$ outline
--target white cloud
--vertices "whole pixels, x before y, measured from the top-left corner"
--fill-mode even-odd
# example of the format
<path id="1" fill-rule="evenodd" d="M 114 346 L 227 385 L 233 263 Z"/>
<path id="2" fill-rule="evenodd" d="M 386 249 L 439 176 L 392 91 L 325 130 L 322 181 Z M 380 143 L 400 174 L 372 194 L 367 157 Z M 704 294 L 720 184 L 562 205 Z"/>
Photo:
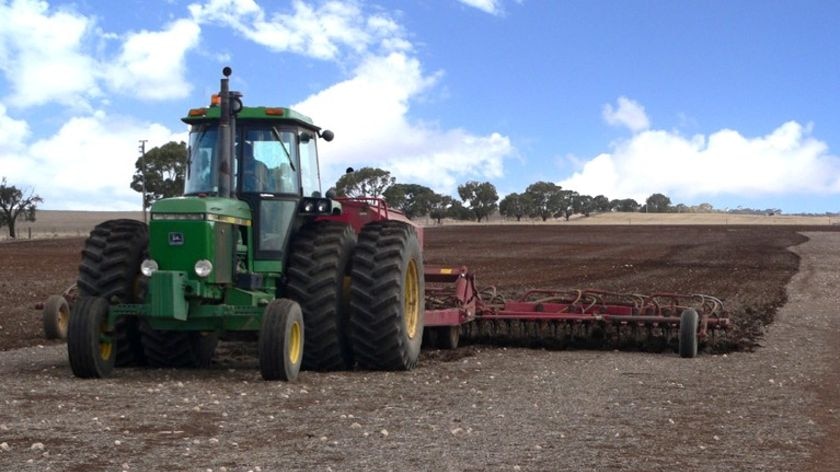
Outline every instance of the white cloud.
<path id="1" fill-rule="evenodd" d="M 367 15 L 356 2 L 329 1 L 316 8 L 295 0 L 290 14 L 269 14 L 251 0 L 211 0 L 204 5 L 194 4 L 189 7 L 194 19 L 201 23 L 213 22 L 228 26 L 250 40 L 277 52 L 292 52 L 323 60 L 345 61 L 351 57 L 360 61 L 348 78 L 310 97 L 294 107 L 314 118 L 319 125 L 332 129 L 337 135 L 335 142 L 321 144 L 322 182 L 325 187 L 332 185 L 346 167 L 376 166 L 388 169 L 401 182 L 417 182 L 447 193 L 453 192 L 457 184 L 468 178 L 497 178 L 502 176 L 504 158 L 515 152 L 509 139 L 496 133 L 480 137 L 462 129 L 444 129 L 432 124 L 412 122 L 409 118 L 410 103 L 437 84 L 443 73 L 425 75 L 419 60 L 411 55 L 414 46 L 404 37 L 403 27 L 382 13 Z"/>
<path id="2" fill-rule="evenodd" d="M 604 104 L 602 111 L 602 115 L 607 123 L 614 126 L 624 126 L 634 132 L 638 132 L 649 128 L 650 123 L 645 111 L 644 107 L 637 102 L 622 96 L 618 98 L 616 109 L 610 104 Z"/>
<path id="3" fill-rule="evenodd" d="M 825 143 L 813 137 L 811 128 L 790 120 L 764 136 L 746 137 L 734 130 L 720 130 L 708 136 L 698 135 L 688 138 L 675 133 L 661 130 L 644 131 L 614 145 L 611 152 L 598 155 L 585 163 L 579 171 L 559 183 L 562 187 L 593 195 L 602 193 L 614 198 L 633 198 L 641 202 L 654 192 L 664 193 L 674 200 L 687 202 L 725 194 L 736 194 L 746 196 L 782 195 L 795 193 L 816 194 L 840 193 L 840 157 L 831 155 Z"/>
<path id="4" fill-rule="evenodd" d="M 399 52 L 387 56 L 370 58 L 357 68 L 352 78 L 332 86 L 295 106 L 335 132 L 337 138 L 331 143 L 322 143 L 320 150 L 322 162 L 322 180 L 325 187 L 332 185 L 346 166 L 356 167 L 375 166 L 390 170 L 400 183 L 413 182 L 423 184 L 441 192 L 451 193 L 459 183 L 469 178 L 497 178 L 502 176 L 503 160 L 515 151 L 508 138 L 492 132 L 489 136 L 477 136 L 461 129 L 443 130 L 434 125 L 411 122 L 407 116 L 411 100 L 431 87 L 439 80 L 440 74 L 424 77 L 419 61 Z"/>
<path id="5" fill-rule="evenodd" d="M 499 15 L 503 12 L 500 4 L 500 0 L 457 0 L 466 5 L 480 10 L 493 15 Z"/>
<path id="6" fill-rule="evenodd" d="M 0 68 L 11 83 L 12 95 L 5 98 L 6 102 L 18 107 L 44 104 L 52 101 L 79 106 L 79 96 L 91 97 L 99 94 L 95 78 L 97 71 L 96 62 L 82 51 L 82 42 L 91 31 L 92 21 L 85 17 L 68 11 L 50 11 L 46 2 L 30 0 L 17 0 L 10 4 L 0 3 L 0 60 Z"/>
<path id="7" fill-rule="evenodd" d="M 21 175 L 26 172 L 27 164 L 23 158 L 26 150 L 25 141 L 28 137 L 30 133 L 28 124 L 24 121 L 14 119 L 7 115 L 6 107 L 0 104 L 0 177 L 9 177 Z"/>
<path id="8" fill-rule="evenodd" d="M 406 50 L 412 46 L 401 37 L 401 28 L 397 23 L 383 15 L 372 15 L 367 17 L 356 2 L 329 1 L 315 8 L 299 0 L 292 1 L 292 13 L 267 13 L 252 0 L 211 0 L 204 4 L 191 4 L 189 9 L 195 20 L 201 23 L 213 22 L 230 27 L 247 39 L 277 52 L 292 52 L 323 60 L 338 60 L 344 51 L 350 51 L 361 55 L 377 45 L 387 52 L 398 50 Z"/>
<path id="9" fill-rule="evenodd" d="M 102 111 L 89 116 L 70 119 L 56 134 L 48 138 L 38 140 L 23 148 L 0 147 L 0 165 L 9 182 L 19 186 L 32 186 L 45 200 L 43 207 L 53 209 L 96 210 L 119 210 L 140 209 L 140 196 L 129 187 L 138 153 L 138 139 L 148 139 L 147 149 L 173 140 L 177 141 L 186 140 L 186 133 L 174 133 L 161 125 L 152 123 L 142 123 L 121 117 L 108 115 Z"/>
<path id="10" fill-rule="evenodd" d="M 143 98 L 157 100 L 175 98 L 183 98 L 189 94 L 191 87 L 186 77 L 185 57 L 187 52 L 198 45 L 201 29 L 194 21 L 182 19 L 172 23 L 162 31 L 143 31 L 127 34 L 119 56 L 110 65 L 107 70 L 106 79 L 113 90 Z"/>

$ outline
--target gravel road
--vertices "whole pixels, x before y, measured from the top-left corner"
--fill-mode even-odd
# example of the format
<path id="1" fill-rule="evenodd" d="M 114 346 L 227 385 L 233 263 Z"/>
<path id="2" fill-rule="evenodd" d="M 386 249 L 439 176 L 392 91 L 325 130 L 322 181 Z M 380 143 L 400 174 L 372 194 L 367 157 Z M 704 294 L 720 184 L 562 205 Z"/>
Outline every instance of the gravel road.
<path id="1" fill-rule="evenodd" d="M 63 345 L 21 348 L 0 353 L 0 470 L 120 471 L 175 470 L 195 471 L 352 470 L 405 470 L 754 471 L 834 471 L 840 463 L 840 364 L 838 272 L 840 265 L 840 232 L 807 233 L 810 240 L 791 249 L 801 257 L 800 269 L 788 286 L 788 303 L 780 309 L 756 351 L 680 359 L 676 355 L 604 351 L 552 351 L 469 346 L 453 352 L 426 351 L 418 369 L 407 373 L 356 372 L 323 374 L 303 372 L 296 384 L 261 382 L 251 345 L 226 344 L 219 363 L 207 371 L 123 369 L 112 380 L 84 381 L 72 377 Z"/>

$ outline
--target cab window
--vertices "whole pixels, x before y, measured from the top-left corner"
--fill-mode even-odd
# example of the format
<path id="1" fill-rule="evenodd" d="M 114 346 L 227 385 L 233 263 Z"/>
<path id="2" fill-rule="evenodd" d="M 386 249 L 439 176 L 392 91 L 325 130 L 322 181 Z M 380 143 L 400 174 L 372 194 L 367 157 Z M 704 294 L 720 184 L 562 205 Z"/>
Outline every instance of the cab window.
<path id="1" fill-rule="evenodd" d="M 242 191 L 248 193 L 293 194 L 300 195 L 300 187 L 297 169 L 298 156 L 294 132 L 272 128 L 248 129 L 244 134 L 242 142 Z"/>

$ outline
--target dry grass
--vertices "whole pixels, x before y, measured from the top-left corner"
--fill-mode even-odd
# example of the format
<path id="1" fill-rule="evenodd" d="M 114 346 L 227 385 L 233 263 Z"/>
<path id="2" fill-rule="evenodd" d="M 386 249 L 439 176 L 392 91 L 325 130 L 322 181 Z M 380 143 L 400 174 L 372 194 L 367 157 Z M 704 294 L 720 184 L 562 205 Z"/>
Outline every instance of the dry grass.
<path id="1" fill-rule="evenodd" d="M 520 222 L 496 217 L 490 219 L 490 224 L 545 224 L 568 225 L 748 225 L 831 225 L 840 224 L 840 217 L 812 216 L 797 216 L 777 215 L 773 216 L 757 215 L 736 215 L 720 213 L 645 214 L 643 213 L 609 213 L 595 215 L 588 217 L 576 216 L 567 222 L 561 219 L 551 219 L 546 222 L 535 220 L 524 220 Z M 92 228 L 98 223 L 111 219 L 125 218 L 139 220 L 143 219 L 143 212 L 71 211 L 60 211 L 42 210 L 37 212 L 37 220 L 33 222 L 19 222 L 17 226 L 18 239 L 29 239 L 30 235 L 34 239 L 87 236 Z M 423 226 L 435 226 L 435 221 L 428 218 L 421 218 L 416 221 Z M 448 225 L 476 223 L 447 220 L 442 223 Z M 0 230 L 0 240 L 8 239 L 7 227 Z"/>
<path id="2" fill-rule="evenodd" d="M 36 222 L 28 222 L 19 220 L 16 226 L 16 230 L 18 239 L 29 239 L 31 234 L 32 239 L 75 237 L 86 237 L 96 224 L 111 219 L 119 219 L 124 218 L 142 220 L 143 216 L 142 212 L 78 211 L 63 211 L 39 210 L 36 215 Z M 3 227 L 0 231 L 0 239 L 8 239 L 8 228 Z"/>

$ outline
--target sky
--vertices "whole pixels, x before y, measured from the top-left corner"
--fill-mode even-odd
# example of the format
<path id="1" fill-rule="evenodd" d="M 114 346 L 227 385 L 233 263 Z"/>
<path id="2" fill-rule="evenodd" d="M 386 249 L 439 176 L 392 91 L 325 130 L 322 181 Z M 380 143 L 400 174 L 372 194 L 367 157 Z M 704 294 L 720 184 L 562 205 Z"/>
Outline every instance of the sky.
<path id="1" fill-rule="evenodd" d="M 0 178 L 43 197 L 42 210 L 140 210 L 141 197 L 129 187 L 140 140 L 148 140 L 146 149 L 187 138 L 187 128 L 180 120 L 188 109 L 207 105 L 225 66 L 232 67 L 231 85 L 250 106 L 289 106 L 312 117 L 319 126 L 335 131 L 335 141 L 319 144 L 323 188 L 331 187 L 347 167 L 382 167 L 401 183 L 418 183 L 457 197 L 457 186 L 471 180 L 493 182 L 501 196 L 522 191 L 532 182 L 549 181 L 583 194 L 643 200 L 655 192 L 690 206 L 708 202 L 718 209 L 775 208 L 787 213 L 840 211 L 840 41 L 836 38 L 840 1 L 626 0 L 416 0 L 395 2 L 280 0 L 94 0 L 64 1 L 0 0 Z"/>

